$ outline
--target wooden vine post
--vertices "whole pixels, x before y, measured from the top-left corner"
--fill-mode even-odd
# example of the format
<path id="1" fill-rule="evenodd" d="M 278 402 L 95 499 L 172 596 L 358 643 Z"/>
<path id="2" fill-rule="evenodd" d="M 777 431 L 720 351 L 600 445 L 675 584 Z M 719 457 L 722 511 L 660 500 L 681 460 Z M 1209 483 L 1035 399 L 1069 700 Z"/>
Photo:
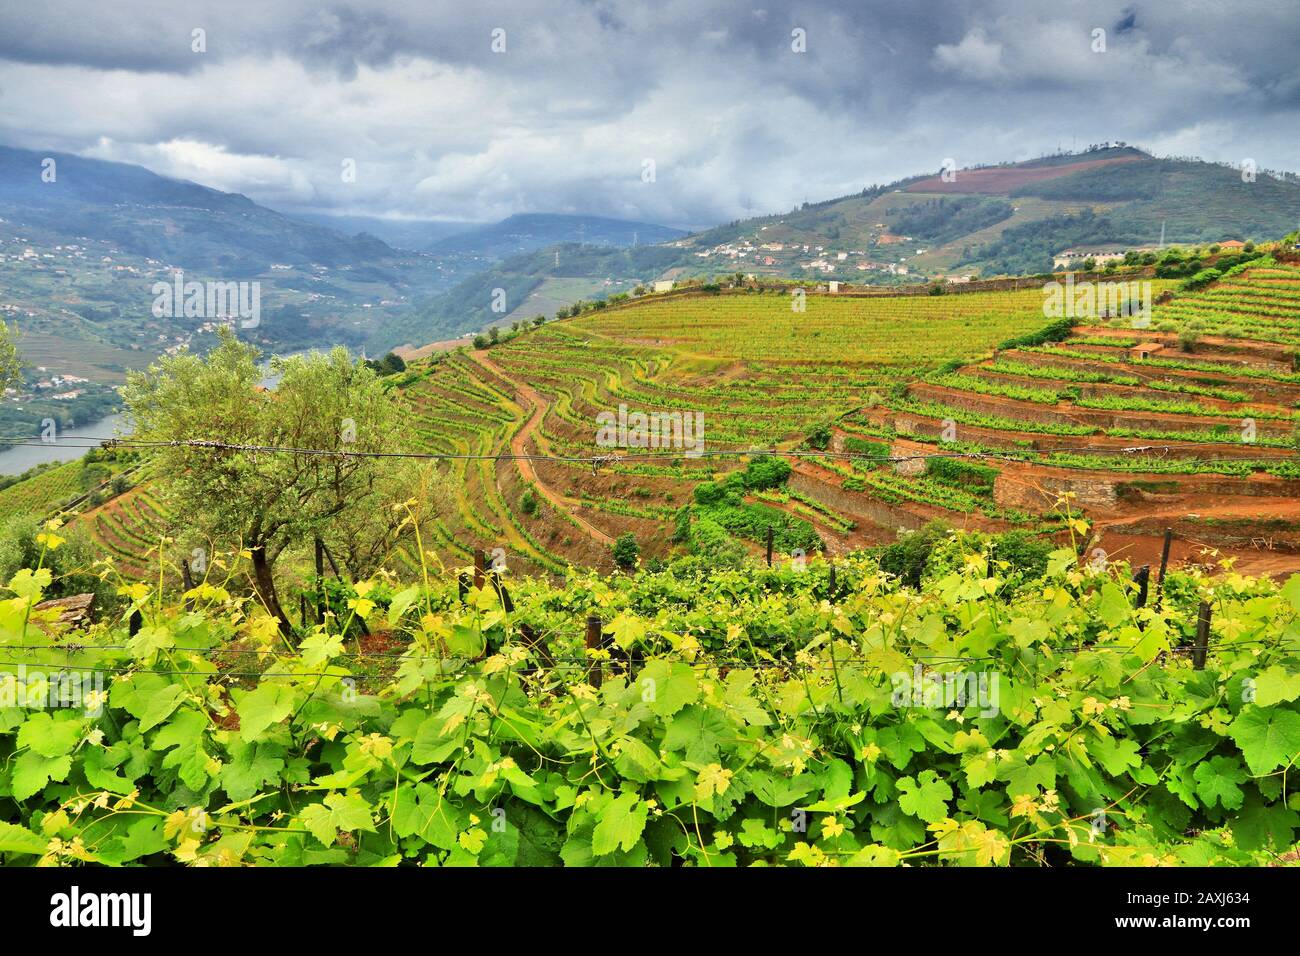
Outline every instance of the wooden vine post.
<path id="1" fill-rule="evenodd" d="M 322 539 L 315 538 L 318 587 L 320 588 L 320 608 L 319 612 L 320 622 L 324 621 L 325 596 L 324 591 L 324 570 L 323 561 L 327 559 L 336 580 L 341 582 L 345 580 L 333 556 L 326 547 Z M 363 634 L 369 636 L 369 629 L 364 619 L 358 616 L 356 620 Z"/>
<path id="2" fill-rule="evenodd" d="M 773 559 L 774 537 L 774 529 L 771 525 L 767 528 L 766 543 L 766 563 L 769 568 L 772 566 Z"/>
<path id="3" fill-rule="evenodd" d="M 183 588 L 187 592 L 193 589 L 194 585 L 190 565 L 188 559 L 182 559 L 181 565 Z M 192 610 L 193 606 L 193 598 L 186 597 L 184 601 L 184 606 L 185 610 Z"/>
<path id="4" fill-rule="evenodd" d="M 586 628 L 585 647 L 589 650 L 597 650 L 602 647 L 603 625 L 601 619 L 595 615 L 588 615 L 586 622 Z M 600 688 L 603 681 L 603 672 L 600 660 L 593 658 L 588 666 L 588 681 L 594 688 Z"/>
<path id="5" fill-rule="evenodd" d="M 1157 610 L 1162 606 L 1164 584 L 1172 540 L 1173 532 L 1171 527 L 1167 527 L 1164 534 L 1159 573 L 1157 581 L 1157 592 L 1155 605 Z"/>
<path id="6" fill-rule="evenodd" d="M 1148 598 L 1150 571 L 1150 565 L 1144 565 L 1134 574 L 1133 581 L 1137 586 L 1138 590 L 1135 602 L 1135 608 L 1141 608 L 1145 606 Z"/>
<path id="7" fill-rule="evenodd" d="M 1195 670 L 1203 670 L 1207 660 L 1212 609 L 1209 602 L 1200 602 L 1196 630 L 1195 642 L 1193 646 L 1193 666 Z"/>
<path id="8" fill-rule="evenodd" d="M 315 568 L 317 583 L 317 622 L 323 624 L 325 620 L 325 611 L 326 607 L 324 585 L 324 548 L 323 541 L 318 537 L 314 540 L 315 550 Z"/>
<path id="9" fill-rule="evenodd" d="M 481 549 L 475 548 L 474 555 L 473 587 L 477 588 L 482 588 L 484 584 L 485 565 L 485 554 Z"/>

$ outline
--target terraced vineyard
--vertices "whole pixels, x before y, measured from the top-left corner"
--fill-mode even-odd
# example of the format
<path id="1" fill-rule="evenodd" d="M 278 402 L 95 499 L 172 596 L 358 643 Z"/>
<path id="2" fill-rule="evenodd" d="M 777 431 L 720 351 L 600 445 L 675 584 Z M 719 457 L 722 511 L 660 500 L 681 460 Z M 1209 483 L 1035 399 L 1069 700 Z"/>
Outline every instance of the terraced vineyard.
<path id="1" fill-rule="evenodd" d="M 1209 334 L 1235 338 L 1245 338 L 1292 347 L 1300 346 L 1300 270 L 1293 265 L 1275 264 L 1246 270 L 1238 275 L 1228 275 L 1201 292 L 1183 296 L 1164 310 L 1165 316 L 1183 323 L 1196 322 L 1202 324 Z"/>
<path id="2" fill-rule="evenodd" d="M 610 568 L 612 542 L 630 532 L 647 560 L 686 548 L 691 526 L 707 518 L 757 552 L 770 526 L 780 542 L 818 541 L 831 554 L 887 542 L 936 518 L 969 529 L 1050 534 L 1063 528 L 1056 503 L 1069 494 L 1095 524 L 1093 547 L 1143 564 L 1155 560 L 1165 526 L 1178 531 L 1174 561 L 1201 560 L 1204 547 L 1235 555 L 1244 569 L 1267 573 L 1300 563 L 1300 474 L 1295 455 L 1295 409 L 1300 396 L 1291 310 L 1300 311 L 1300 267 L 1275 261 L 1156 306 L 1151 327 L 1135 329 L 1129 320 L 1077 326 L 1061 341 L 1032 335 L 1045 327 L 1042 290 L 861 298 L 809 294 L 800 313 L 786 294 L 669 295 L 586 312 L 577 318 L 545 325 L 486 351 L 455 351 L 413 367 L 392 392 L 410 416 L 410 450 L 448 455 L 454 497 L 425 543 L 447 566 L 464 566 L 474 550 L 500 550 L 511 570 L 559 574 L 570 564 Z M 146 568 L 167 521 L 146 488 L 86 515 L 98 540 L 128 569 Z M 601 413 L 616 414 L 702 416 L 705 456 L 668 448 L 609 447 L 598 442 Z M 771 484 L 750 483 L 751 449 L 780 450 L 794 467 Z M 393 557 L 394 570 L 409 571 L 418 564 L 413 541 Z M 807 439 L 828 424 L 829 448 L 818 453 Z M 731 512 L 700 496 L 728 493 Z M 993 458 L 931 457 L 980 453 Z"/>
<path id="3" fill-rule="evenodd" d="M 509 452 L 547 459 L 452 463 L 465 495 L 444 525 L 446 557 L 464 562 L 464 547 L 503 548 L 532 569 L 552 570 L 564 560 L 607 567 L 609 543 L 631 532 L 649 557 L 671 552 L 681 508 L 692 503 L 695 488 L 745 464 L 727 450 L 797 448 L 819 424 L 851 416 L 864 407 L 883 406 L 931 363 L 926 349 L 921 360 L 902 361 L 918 340 L 934 343 L 934 362 L 980 353 L 1044 325 L 1040 290 L 930 297 L 841 298 L 809 295 L 804 312 L 795 312 L 787 295 L 679 296 L 591 312 L 573 321 L 550 324 L 493 350 L 453 356 L 405 392 L 420 423 L 421 447 L 459 454 Z M 766 523 L 813 531 L 831 553 L 892 541 L 898 531 L 940 516 L 971 528 L 1056 527 L 1056 518 L 998 505 L 926 475 L 903 475 L 872 467 L 861 473 L 830 458 L 799 459 L 785 486 L 743 496 L 750 515 L 740 535 L 758 549 Z M 597 443 L 598 416 L 621 408 L 649 414 L 703 414 L 708 455 L 696 458 L 666 449 L 604 448 Z M 869 426 L 845 424 L 835 451 L 852 428 L 871 435 Z M 611 458 L 595 470 L 582 458 L 606 454 Z M 540 507 L 530 515 L 521 505 L 529 491 Z"/>
<path id="4" fill-rule="evenodd" d="M 1294 568 L 1300 557 L 1300 466 L 1296 454 L 1296 409 L 1300 402 L 1300 377 L 1295 360 L 1298 326 L 1283 316 L 1292 287 L 1300 288 L 1300 267 L 1276 265 L 1255 269 L 1156 307 L 1151 328 L 1134 329 L 1129 319 L 1098 327 L 1078 326 L 1066 341 L 1005 350 L 948 374 L 928 376 L 910 386 L 904 399 L 848 416 L 843 428 L 891 439 L 896 454 L 945 448 L 1006 454 L 1018 460 L 992 463 L 999 471 L 987 493 L 996 508 L 1037 511 L 1063 494 L 1073 494 L 1095 524 L 1094 548 L 1144 564 L 1157 560 L 1164 528 L 1173 527 L 1178 537 L 1174 559 L 1195 559 L 1205 548 L 1236 556 L 1240 567 L 1266 573 Z"/>
<path id="5" fill-rule="evenodd" d="M 125 576 L 135 578 L 156 577 L 158 573 L 160 548 L 168 531 L 168 518 L 166 510 L 158 504 L 147 485 L 136 488 L 99 507 L 85 512 L 80 519 L 88 525 L 93 539 L 104 551 L 103 557 L 111 557 L 118 570 Z"/>
<path id="6" fill-rule="evenodd" d="M 32 514 L 43 515 L 78 495 L 82 490 L 80 479 L 82 469 L 79 461 L 71 461 L 56 466 L 10 486 L 0 492 L 0 520 L 14 516 Z"/>
<path id="7" fill-rule="evenodd" d="M 746 361 L 791 366 L 831 364 L 853 368 L 871 364 L 914 367 L 977 355 L 1007 338 L 1042 325 L 1043 294 L 1039 288 L 1014 291 L 940 296 L 893 296 L 865 298 L 811 295 L 804 298 L 804 311 L 795 311 L 799 303 L 786 293 L 705 297 L 671 296 L 589 314 L 571 323 L 577 328 L 628 343 L 652 345 L 718 360 Z"/>
<path id="8" fill-rule="evenodd" d="M 132 454 L 92 460 L 81 459 L 59 463 L 19 480 L 0 491 L 0 522 L 19 516 L 48 517 L 65 508 L 81 502 L 87 494 L 96 491 L 105 496 L 112 494 L 108 486 L 115 475 L 133 472 L 137 464 Z"/>

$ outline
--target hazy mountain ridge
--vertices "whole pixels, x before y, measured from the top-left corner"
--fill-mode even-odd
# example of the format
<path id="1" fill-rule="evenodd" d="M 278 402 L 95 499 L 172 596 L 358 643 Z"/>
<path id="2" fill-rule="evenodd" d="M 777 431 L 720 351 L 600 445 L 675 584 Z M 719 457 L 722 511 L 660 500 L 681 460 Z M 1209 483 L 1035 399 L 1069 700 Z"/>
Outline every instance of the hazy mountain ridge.
<path id="1" fill-rule="evenodd" d="M 1239 170 L 1198 160 L 1161 158 L 1128 145 L 1104 145 L 1079 152 L 1044 156 L 1020 162 L 927 172 L 780 213 L 738 220 L 652 246 L 625 249 L 616 257 L 587 246 L 545 247 L 495 263 L 433 300 L 424 315 L 403 318 L 397 340 L 410 341 L 422 323 L 442 331 L 476 330 L 515 317 L 513 309 L 549 281 L 580 277 L 611 291 L 658 278 L 751 272 L 778 277 L 894 285 L 956 274 L 1051 272 L 1055 254 L 1078 244 L 1155 247 L 1163 239 L 1168 244 L 1275 238 L 1293 229 L 1300 214 L 1300 185 L 1261 173 L 1247 183 Z M 495 288 L 506 291 L 507 311 L 492 313 L 488 299 Z"/>
<path id="2" fill-rule="evenodd" d="M 691 234 L 660 225 L 593 216 L 529 213 L 484 225 L 279 213 L 241 195 L 155 174 L 139 166 L 0 146 L 0 279 L 5 315 L 31 331 L 133 351 L 160 351 L 205 334 L 193 320 L 149 316 L 151 284 L 178 269 L 197 280 L 262 282 L 264 321 L 250 336 L 279 350 L 340 343 L 375 351 L 408 342 L 416 345 L 523 318 L 534 300 L 552 312 L 576 297 L 597 297 L 654 279 L 747 272 L 790 278 L 894 285 L 952 274 L 1048 271 L 1053 254 L 1077 244 L 1152 245 L 1166 243 L 1271 238 L 1289 231 L 1300 216 L 1300 184 L 1260 173 L 1250 182 L 1237 170 L 1195 160 L 1158 158 L 1130 146 L 1108 146 L 1021 162 L 925 173 L 775 214 L 729 223 Z M 52 181 L 44 181 L 45 159 L 54 160 Z"/>
<path id="3" fill-rule="evenodd" d="M 457 234 L 434 244 L 429 251 L 453 251 L 502 258 L 564 243 L 572 243 L 619 247 L 655 244 L 686 236 L 687 231 L 645 222 L 629 221 L 594 216 L 531 213 L 513 215 L 499 222 Z"/>

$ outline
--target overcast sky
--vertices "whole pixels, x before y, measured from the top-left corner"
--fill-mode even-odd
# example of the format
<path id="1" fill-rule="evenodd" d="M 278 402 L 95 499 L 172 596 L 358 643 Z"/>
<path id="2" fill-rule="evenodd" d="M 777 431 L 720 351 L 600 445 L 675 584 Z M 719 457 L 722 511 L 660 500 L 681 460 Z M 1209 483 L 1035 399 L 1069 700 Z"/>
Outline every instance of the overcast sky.
<path id="1" fill-rule="evenodd" d="M 1300 6 L 1293 1 L 969 0 L 965 2 L 726 2 L 722 0 L 574 0 L 330 2 L 326 0 L 46 0 L 15 2 L 0 7 L 0 143 L 134 162 L 287 209 L 420 218 L 490 220 L 518 212 L 577 212 L 697 227 L 834 196 L 938 167 L 950 156 L 960 165 L 1023 159 L 1062 147 L 1118 138 L 1160 152 L 1235 162 L 1250 157 L 1264 168 L 1300 169 Z M 206 52 L 195 52 L 194 30 L 205 30 Z M 343 164 L 355 160 L 355 182 L 344 182 Z M 654 160 L 654 181 L 644 181 L 645 160 Z"/>

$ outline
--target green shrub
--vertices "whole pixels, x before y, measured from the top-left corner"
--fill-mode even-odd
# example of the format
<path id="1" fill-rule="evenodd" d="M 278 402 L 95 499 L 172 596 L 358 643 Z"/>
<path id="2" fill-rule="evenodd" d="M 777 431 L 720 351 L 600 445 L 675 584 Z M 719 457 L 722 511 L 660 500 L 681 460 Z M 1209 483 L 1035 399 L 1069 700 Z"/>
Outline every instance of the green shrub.
<path id="1" fill-rule="evenodd" d="M 898 541 L 879 550 L 878 559 L 882 570 L 899 578 L 906 586 L 919 587 L 931 553 L 938 544 L 946 540 L 953 530 L 948 523 L 935 519 L 918 530 L 903 534 Z"/>
<path id="2" fill-rule="evenodd" d="M 611 548 L 613 560 L 616 566 L 625 571 L 635 570 L 639 556 L 639 546 L 634 536 L 630 531 L 619 536 Z"/>
<path id="3" fill-rule="evenodd" d="M 726 495 L 727 490 L 720 482 L 708 481 L 696 486 L 693 493 L 696 503 L 706 506 L 719 504 Z"/>
<path id="4" fill-rule="evenodd" d="M 746 488 L 758 490 L 776 487 L 786 482 L 793 468 L 786 459 L 774 456 L 757 456 L 749 462 L 744 474 L 744 484 Z"/>
<path id="5" fill-rule="evenodd" d="M 1006 350 L 1039 346 L 1052 342 L 1063 341 L 1068 338 L 1073 328 L 1074 320 L 1069 318 L 1062 318 L 1037 331 L 1010 339 L 998 346 L 998 350 Z"/>
<path id="6" fill-rule="evenodd" d="M 1223 274 L 1221 270 L 1216 268 L 1208 268 L 1199 271 L 1191 277 L 1183 281 L 1179 287 L 1180 291 L 1195 291 L 1201 289 L 1220 278 Z"/>
<path id="7" fill-rule="evenodd" d="M 854 460 L 853 465 L 868 469 L 878 467 L 884 464 L 884 460 L 890 456 L 890 444 L 883 442 L 873 441 L 853 436 L 845 437 L 844 445 L 845 451 L 851 454 L 865 456 L 865 459 Z"/>
<path id="8" fill-rule="evenodd" d="M 991 556 L 996 561 L 1006 561 L 1012 570 L 1025 578 L 1038 579 L 1046 572 L 1049 555 L 1055 546 L 1049 539 L 1037 537 L 1022 529 L 1017 529 L 994 536 Z"/>
<path id="9" fill-rule="evenodd" d="M 806 444 L 813 449 L 824 450 L 829 446 L 832 438 L 832 432 L 829 424 L 820 424 L 813 428 L 808 435 L 806 439 Z"/>
<path id="10" fill-rule="evenodd" d="M 692 524 L 690 534 L 691 552 L 709 566 L 716 568 L 739 568 L 749 554 L 744 545 L 729 534 L 721 525 L 707 517 L 701 517 Z"/>
<path id="11" fill-rule="evenodd" d="M 940 483 L 966 491 L 972 494 L 987 496 L 992 493 L 994 482 L 999 473 L 996 468 L 963 459 L 931 457 L 926 460 L 926 474 Z"/>

